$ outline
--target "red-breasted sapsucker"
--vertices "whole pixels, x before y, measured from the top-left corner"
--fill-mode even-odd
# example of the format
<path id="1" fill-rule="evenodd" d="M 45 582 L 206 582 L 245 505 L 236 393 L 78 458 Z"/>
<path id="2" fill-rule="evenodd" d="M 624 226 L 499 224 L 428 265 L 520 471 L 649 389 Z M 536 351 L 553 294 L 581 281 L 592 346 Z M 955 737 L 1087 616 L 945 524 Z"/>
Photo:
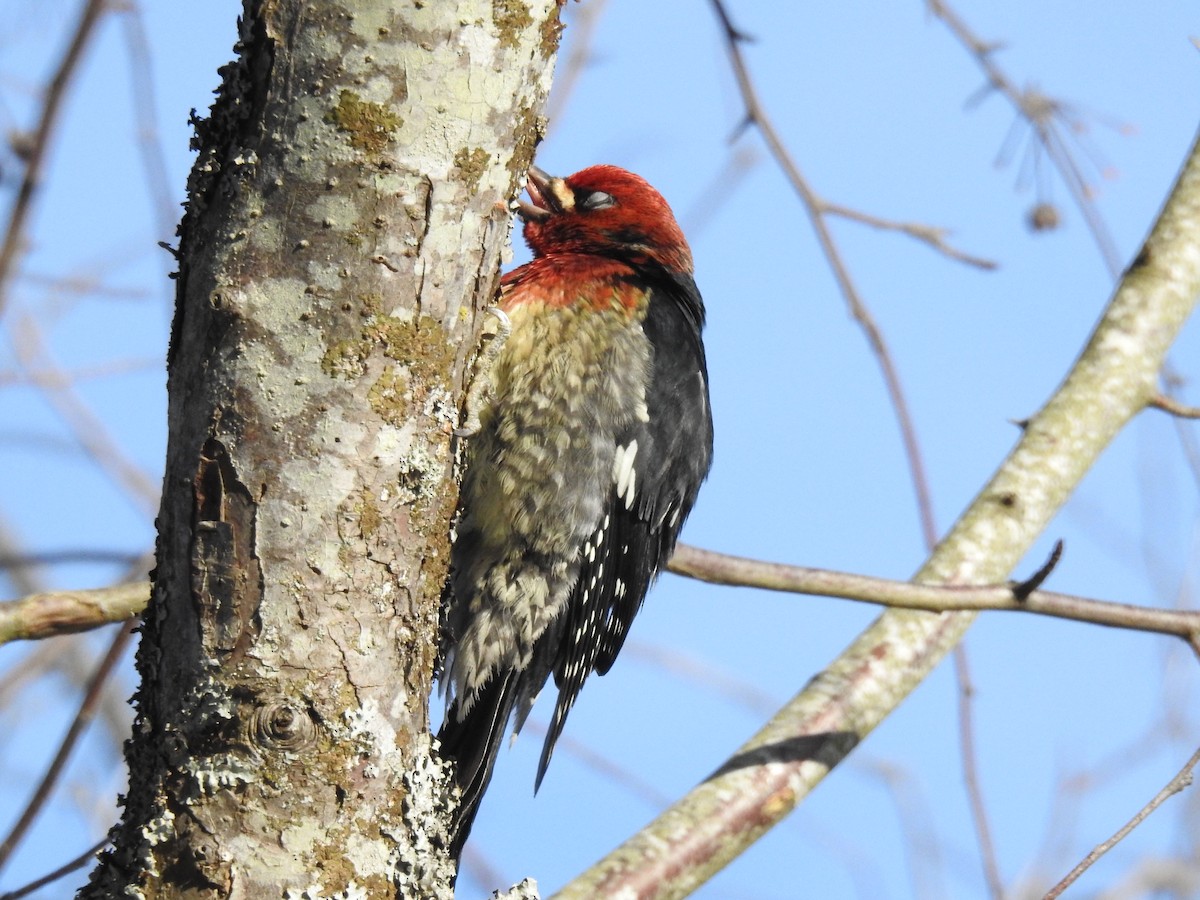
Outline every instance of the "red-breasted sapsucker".
<path id="1" fill-rule="evenodd" d="M 468 446 L 444 621 L 449 706 L 439 736 L 442 757 L 455 760 L 462 800 L 454 826 L 453 854 L 458 857 L 486 788 L 510 717 L 519 731 L 536 696 L 552 672 L 559 694 L 543 747 L 535 787 L 540 784 L 566 718 L 589 672 L 609 670 L 654 577 L 669 558 L 712 459 L 712 428 L 702 332 L 705 310 L 693 278 L 692 254 L 666 201 L 643 178 L 614 166 L 601 165 L 558 179 L 532 167 L 520 211 L 533 260 L 502 277 L 498 306 L 511 328 L 488 371 L 490 397 Z"/>

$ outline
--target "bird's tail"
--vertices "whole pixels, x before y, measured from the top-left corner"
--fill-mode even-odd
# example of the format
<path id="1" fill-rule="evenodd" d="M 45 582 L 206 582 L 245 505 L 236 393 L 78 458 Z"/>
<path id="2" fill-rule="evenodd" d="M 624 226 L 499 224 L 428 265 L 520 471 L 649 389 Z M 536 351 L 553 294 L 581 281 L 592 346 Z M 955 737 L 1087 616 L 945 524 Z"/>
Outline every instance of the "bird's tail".
<path id="1" fill-rule="evenodd" d="M 460 789 L 461 799 L 451 829 L 451 853 L 457 864 L 470 831 L 482 797 L 490 781 L 498 752 L 519 691 L 514 672 L 492 678 L 481 688 L 469 710 L 463 715 L 458 697 L 451 703 L 438 735 L 441 758 L 455 760 L 455 779 Z"/>

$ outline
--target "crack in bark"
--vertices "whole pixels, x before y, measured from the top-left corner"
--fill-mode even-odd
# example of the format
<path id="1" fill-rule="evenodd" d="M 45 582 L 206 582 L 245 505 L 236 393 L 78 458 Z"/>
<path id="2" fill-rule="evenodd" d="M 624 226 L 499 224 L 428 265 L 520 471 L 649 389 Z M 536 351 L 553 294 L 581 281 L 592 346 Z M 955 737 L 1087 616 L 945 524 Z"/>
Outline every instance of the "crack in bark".
<path id="1" fill-rule="evenodd" d="M 193 485 L 194 506 L 191 557 L 193 599 L 198 609 L 202 644 L 210 653 L 235 664 L 243 657 L 261 631 L 259 612 L 263 591 L 263 573 L 255 550 L 256 504 L 250 492 L 238 477 L 226 447 L 217 438 L 209 438 L 202 450 Z"/>

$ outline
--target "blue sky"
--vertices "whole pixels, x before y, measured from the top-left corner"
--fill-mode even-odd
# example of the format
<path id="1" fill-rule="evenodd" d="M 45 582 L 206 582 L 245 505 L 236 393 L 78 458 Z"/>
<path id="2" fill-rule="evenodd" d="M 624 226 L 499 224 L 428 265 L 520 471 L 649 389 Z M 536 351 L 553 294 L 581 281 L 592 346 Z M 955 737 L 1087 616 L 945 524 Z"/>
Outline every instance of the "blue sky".
<path id="1" fill-rule="evenodd" d="M 761 98 L 813 188 L 828 200 L 880 216 L 947 227 L 955 246 L 1000 263 L 993 273 L 968 268 L 903 237 L 836 220 L 832 228 L 855 280 L 891 346 L 919 429 L 940 530 L 948 527 L 1014 443 L 1017 421 L 1038 409 L 1061 379 L 1102 310 L 1113 281 L 1067 191 L 1042 158 L 1049 199 L 1062 209 L 1062 228 L 1034 235 L 1024 221 L 1036 200 L 1031 139 L 1003 98 L 984 94 L 977 64 L 920 2 L 817 4 L 729 0 Z M 643 173 L 670 200 L 690 238 L 709 312 L 708 346 L 717 434 L 715 468 L 683 537 L 698 546 L 789 562 L 905 579 L 925 557 L 906 462 L 878 369 L 841 299 L 800 204 L 754 132 L 739 130 L 742 109 L 714 18 L 703 0 L 608 0 L 597 22 L 585 65 L 537 160 L 557 175 L 606 161 Z M 539 739 L 532 733 L 502 755 L 472 841 L 505 884 L 531 874 L 548 894 L 654 815 L 659 797 L 674 798 L 704 777 L 874 618 L 875 610 L 847 602 L 716 588 L 667 575 L 651 594 L 620 663 L 585 689 L 538 798 L 531 796 Z M 53 358 L 71 369 L 124 365 L 80 382 L 79 394 L 108 426 L 121 451 L 157 484 L 165 444 L 163 355 L 172 306 L 161 211 L 137 138 L 137 90 L 151 89 L 170 203 L 179 202 L 189 164 L 187 110 L 206 109 L 234 39 L 238 3 L 143 4 L 151 79 L 131 63 L 126 20 L 110 14 L 90 49 L 49 162 L 50 177 L 32 220 L 31 251 L 2 330 L 0 376 L 15 368 L 23 318 L 36 314 Z M 1045 889 L 1160 789 L 1198 744 L 1196 660 L 1170 639 L 996 613 L 982 617 L 968 634 L 981 776 L 1004 883 Z M 785 822 L 697 895 L 706 898 L 965 898 L 985 896 L 961 775 L 954 675 L 944 665 Z M 1033 85 L 1070 104 L 1089 128 L 1077 136 L 1102 214 L 1125 261 L 1146 233 L 1200 122 L 1200 17 L 1191 3 L 960 2 L 955 7 L 979 34 L 1003 44 L 995 57 L 1019 86 Z M 1196 605 L 1198 486 L 1167 417 L 1145 413 L 1104 456 L 1019 571 L 1035 570 L 1057 537 L 1067 544 L 1051 589 L 1153 606 Z M 38 390 L 0 380 L 0 521 L 30 549 L 96 547 L 136 555 L 153 541 L 152 513 L 80 456 L 71 433 Z M 89 788 L 60 801 L 0 879 L 6 890 L 85 849 L 101 831 L 122 778 L 100 730 L 71 769 Z M 66 726 L 72 693 L 52 678 L 0 708 L 1 830 L 14 817 L 43 754 Z M 0 17 L 0 120 L 6 131 L 28 127 L 33 97 L 61 43 L 38 4 L 11 0 Z M 1090 898 L 1122 883 L 1144 859 L 1184 852 L 1198 801 L 1175 797 L 1067 895 Z M 118 569 L 92 565 L 42 571 L 53 586 L 94 586 Z M 1200 378 L 1200 328 L 1192 322 L 1172 358 L 1185 379 Z M 46 276 L 96 278 L 106 291 L 80 297 L 46 289 Z M 615 781 L 569 751 L 575 740 L 625 772 Z M 0 679 L 20 665 L 30 648 L 0 649 Z M 0 204 L 11 203 L 15 165 L 1 156 Z M 462 896 L 485 896 L 492 887 L 463 878 Z M 564 35 L 568 52 L 585 30 L 575 22 Z M 682 673 L 671 659 L 705 670 L 702 677 Z M 595 3 L 567 6 L 572 21 Z M 751 164 L 731 177 L 734 156 Z"/>

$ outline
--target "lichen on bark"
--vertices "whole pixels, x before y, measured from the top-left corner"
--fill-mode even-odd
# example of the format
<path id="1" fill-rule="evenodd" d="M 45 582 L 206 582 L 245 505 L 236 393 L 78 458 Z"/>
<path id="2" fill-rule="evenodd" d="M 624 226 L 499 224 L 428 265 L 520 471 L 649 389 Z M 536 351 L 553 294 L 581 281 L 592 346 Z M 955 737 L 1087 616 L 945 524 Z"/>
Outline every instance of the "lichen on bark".
<path id="1" fill-rule="evenodd" d="M 177 306 L 169 358 L 169 437 L 154 592 L 139 653 L 138 721 L 127 754 L 132 775 L 121 824 L 83 897 L 449 897 L 450 865 L 441 816 L 447 793 L 444 773 L 429 753 L 427 704 L 455 493 L 451 435 L 474 342 L 475 312 L 490 302 L 509 223 L 508 205 L 530 160 L 553 59 L 545 36 L 558 28 L 555 0 L 507 2 L 498 21 L 492 0 L 431 4 L 246 0 L 236 61 L 225 67 L 213 111 L 196 125 L 196 160 L 180 235 Z"/>

